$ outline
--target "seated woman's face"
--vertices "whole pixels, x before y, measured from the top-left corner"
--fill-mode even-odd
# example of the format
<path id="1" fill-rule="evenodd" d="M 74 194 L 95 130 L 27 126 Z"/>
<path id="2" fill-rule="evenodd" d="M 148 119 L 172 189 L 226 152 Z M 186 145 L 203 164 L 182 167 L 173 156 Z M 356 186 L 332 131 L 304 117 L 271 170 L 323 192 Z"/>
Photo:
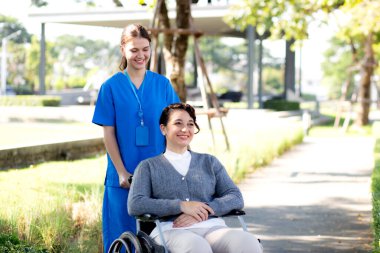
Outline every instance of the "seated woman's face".
<path id="1" fill-rule="evenodd" d="M 173 151 L 182 150 L 187 150 L 187 146 L 189 145 L 193 138 L 195 129 L 196 129 L 194 121 L 186 111 L 182 110 L 173 110 L 170 114 L 167 126 L 161 126 L 162 130 L 166 137 L 167 144 L 167 148 Z"/>

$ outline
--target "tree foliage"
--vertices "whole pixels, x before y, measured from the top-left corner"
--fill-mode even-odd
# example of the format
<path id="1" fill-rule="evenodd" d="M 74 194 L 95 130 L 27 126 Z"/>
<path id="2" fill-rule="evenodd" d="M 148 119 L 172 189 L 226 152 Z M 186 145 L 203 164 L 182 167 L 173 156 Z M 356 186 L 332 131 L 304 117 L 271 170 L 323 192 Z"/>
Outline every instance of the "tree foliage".
<path id="1" fill-rule="evenodd" d="M 55 54 L 57 55 L 57 60 L 54 66 L 54 75 L 53 86 L 58 86 L 54 88 L 75 87 L 83 87 L 86 83 L 86 79 L 89 78 L 89 73 L 94 74 L 91 70 L 95 68 L 99 69 L 99 68 L 108 73 L 115 72 L 119 58 L 119 47 L 112 47 L 108 42 L 100 40 L 91 40 L 82 36 L 62 35 L 57 38 L 54 47 Z"/>
<path id="2" fill-rule="evenodd" d="M 33 92 L 37 90 L 39 86 L 39 75 L 40 53 L 40 40 L 35 36 L 33 36 L 30 45 L 26 51 L 27 55 L 24 63 L 25 67 L 25 72 L 23 76 L 25 80 L 25 83 L 28 89 L 27 90 L 33 91 Z M 45 67 L 45 74 L 46 82 L 48 85 L 47 89 L 51 89 L 51 82 L 53 79 L 53 66 L 57 59 L 57 55 L 53 48 L 54 44 L 51 42 L 46 42 Z M 20 86 L 18 89 L 22 89 Z"/>
<path id="3" fill-rule="evenodd" d="M 352 78 L 348 80 L 347 78 L 348 70 L 352 71 L 352 76 L 358 75 L 358 68 L 352 67 L 356 64 L 353 61 L 354 57 L 350 46 L 341 39 L 336 36 L 330 39 L 330 46 L 324 53 L 324 60 L 322 64 L 321 63 L 323 73 L 322 84 L 328 88 L 329 93 L 329 97 L 333 99 L 339 99 L 342 94 L 342 86 L 344 86 L 346 82 L 349 82 L 349 89 L 345 98 L 346 99 L 350 99 L 354 88 L 354 79 Z M 362 55 L 362 52 L 359 54 Z"/>
<path id="4" fill-rule="evenodd" d="M 96 75 L 104 80 L 108 74 L 114 72 L 117 68 L 119 60 L 119 48 L 116 46 L 111 46 L 108 42 L 100 40 L 91 40 L 80 36 L 62 35 L 53 42 L 46 40 L 45 67 L 45 73 L 46 89 L 57 89 L 67 87 L 82 87 L 86 84 L 87 80 Z M 35 92 L 39 86 L 40 45 L 40 42 L 38 38 L 29 34 L 26 30 L 16 19 L 4 16 L 0 16 L 0 21 L 3 21 L 3 25 L 0 29 L 0 39 L 20 30 L 20 34 L 9 39 L 7 46 L 7 83 L 11 85 L 15 89 L 18 94 L 30 94 Z M 97 75 L 101 72 L 103 75 Z"/>
<path id="5" fill-rule="evenodd" d="M 319 15 L 321 10 L 329 12 L 343 4 L 345 0 L 323 0 L 319 1 L 311 0 L 242 0 L 231 7 L 231 13 L 225 17 L 225 21 L 237 29 L 243 30 L 249 25 L 256 27 L 258 33 L 262 35 L 268 30 L 273 38 L 284 38 L 288 40 L 292 39 L 303 40 L 308 37 L 308 29 L 310 22 L 316 19 Z"/>
<path id="6" fill-rule="evenodd" d="M 31 6 L 39 7 L 43 7 L 48 5 L 48 1 L 44 0 L 31 0 Z"/>
<path id="7" fill-rule="evenodd" d="M 16 19 L 12 17 L 1 15 L 0 16 L 0 32 L 1 30 L 0 36 L 0 40 L 16 32 L 20 31 L 18 35 L 11 38 L 9 39 L 19 44 L 23 43 L 30 42 L 31 36 L 27 31 L 25 27 Z"/>
<path id="8" fill-rule="evenodd" d="M 25 84 L 25 81 L 23 77 L 25 70 L 25 66 L 26 50 L 25 43 L 30 42 L 31 35 L 27 31 L 23 25 L 14 18 L 6 16 L 0 15 L 0 39 L 3 43 L 3 39 L 6 38 L 7 39 L 6 50 L 7 54 L 6 55 L 6 83 L 15 86 L 20 86 Z M 2 50 L 4 46 L 2 43 Z"/>
<path id="9" fill-rule="evenodd" d="M 376 0 L 322 0 L 318 1 L 310 0 L 242 0 L 233 7 L 230 15 L 226 17 L 226 21 L 232 26 L 240 29 L 244 29 L 249 25 L 255 26 L 259 34 L 269 31 L 273 38 L 294 39 L 300 41 L 308 38 L 309 24 L 313 21 L 327 22 L 324 14 L 331 14 L 335 15 L 339 28 L 338 37 L 351 47 L 352 61 L 352 65 L 346 67 L 351 68 L 355 65 L 359 66 L 361 75 L 359 94 L 359 100 L 361 104 L 356 123 L 359 125 L 364 125 L 368 123 L 368 118 L 370 103 L 370 87 L 374 71 L 378 63 L 378 56 L 375 55 L 374 46 L 379 40 L 380 26 L 380 16 L 378 12 L 380 8 L 380 1 Z M 350 69 L 346 69 L 347 76 L 346 79 L 352 78 L 352 74 Z M 361 49 L 363 54 L 358 53 Z"/>
<path id="10" fill-rule="evenodd" d="M 375 54 L 374 45 L 380 42 L 380 17 L 378 14 L 380 7 L 380 2 L 377 0 L 349 0 L 340 9 L 339 17 L 337 15 L 340 28 L 338 36 L 347 42 L 347 44 L 351 44 L 352 51 L 354 57 L 353 61 L 360 69 L 360 76 L 358 96 L 358 102 L 361 104 L 357 113 L 356 121 L 357 125 L 366 125 L 369 121 L 368 117 L 371 103 L 371 86 L 373 81 L 372 78 L 376 68 L 377 68 L 380 56 Z M 359 57 L 358 52 L 362 50 L 362 57 Z"/>
<path id="11" fill-rule="evenodd" d="M 248 62 L 247 53 L 247 43 L 243 38 L 240 44 L 235 41 L 231 45 L 231 40 L 213 36 L 205 36 L 200 39 L 200 48 L 202 52 L 206 52 L 203 56 L 205 62 L 211 75 L 217 73 L 213 78 L 213 85 L 217 93 L 229 90 L 241 91 L 246 92 Z M 283 61 L 272 56 L 270 51 L 264 47 L 263 50 L 263 82 L 266 84 L 264 88 L 264 93 L 278 94 L 282 92 L 283 74 Z M 193 52 L 193 48 L 190 46 L 188 55 L 192 56 Z M 256 59 L 254 60 L 258 61 L 259 54 L 255 54 Z M 256 45 L 256 51 L 258 51 L 258 45 Z"/>

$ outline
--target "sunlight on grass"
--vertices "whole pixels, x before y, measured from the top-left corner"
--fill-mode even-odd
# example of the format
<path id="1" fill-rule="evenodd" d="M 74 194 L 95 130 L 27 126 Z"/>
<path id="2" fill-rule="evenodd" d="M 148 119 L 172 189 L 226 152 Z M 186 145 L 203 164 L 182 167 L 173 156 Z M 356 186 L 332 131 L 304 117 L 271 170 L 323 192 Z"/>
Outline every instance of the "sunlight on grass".
<path id="1" fill-rule="evenodd" d="M 69 162 L 51 162 L 42 164 L 32 168 L 6 171 L 0 172 L 0 187 L 7 190 L 2 192 L 0 196 L 0 203 L 7 203 L 7 208 L 0 209 L 0 219 L 7 224 L 0 224 L 0 233 L 7 232 L 17 233 L 20 239 L 33 242 L 42 245 L 52 252 L 97 252 L 101 244 L 99 240 L 100 231 L 101 203 L 103 188 L 102 184 L 105 172 L 105 156 Z M 91 229 L 95 234 L 85 232 Z M 92 234 L 94 237 L 87 237 Z M 72 246 L 74 249 L 69 250 Z"/>
<path id="2" fill-rule="evenodd" d="M 334 115 L 325 115 L 331 118 L 330 119 L 327 123 L 323 124 L 325 125 L 314 126 L 310 129 L 309 134 L 310 136 L 319 137 L 327 137 L 350 136 L 364 136 L 362 135 L 368 136 L 372 134 L 372 126 L 370 125 L 365 126 L 361 127 L 356 126 L 352 121 L 350 123 L 346 129 L 342 126 L 344 126 L 344 119 L 341 119 L 338 125 L 338 127 L 334 127 L 334 123 L 335 119 Z"/>
<path id="3" fill-rule="evenodd" d="M 375 165 L 371 177 L 372 202 L 372 223 L 371 225 L 374 239 L 373 240 L 374 252 L 380 252 L 380 122 L 375 122 L 372 127 L 373 135 L 376 139 L 374 151 L 374 163 Z"/>

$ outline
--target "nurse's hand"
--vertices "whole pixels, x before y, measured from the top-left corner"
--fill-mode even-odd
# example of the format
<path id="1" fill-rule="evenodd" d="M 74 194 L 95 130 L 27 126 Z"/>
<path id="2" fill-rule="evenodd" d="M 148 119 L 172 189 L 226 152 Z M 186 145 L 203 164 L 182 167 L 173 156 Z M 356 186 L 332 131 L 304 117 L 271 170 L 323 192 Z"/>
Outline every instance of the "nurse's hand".
<path id="1" fill-rule="evenodd" d="M 130 175 L 128 172 L 124 172 L 126 173 L 120 173 L 119 176 L 119 183 L 120 187 L 127 189 L 131 188 L 130 187 L 130 183 L 129 185 L 128 179 Z"/>

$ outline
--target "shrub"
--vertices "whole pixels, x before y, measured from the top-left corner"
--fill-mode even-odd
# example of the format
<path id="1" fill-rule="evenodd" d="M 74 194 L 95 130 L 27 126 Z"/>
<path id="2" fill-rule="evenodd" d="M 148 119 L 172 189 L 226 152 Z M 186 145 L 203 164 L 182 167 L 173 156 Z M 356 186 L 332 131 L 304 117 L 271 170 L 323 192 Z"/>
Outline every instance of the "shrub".
<path id="1" fill-rule="evenodd" d="M 14 89 L 17 95 L 31 95 L 33 94 L 33 90 L 31 86 L 27 85 L 21 85 L 23 86 L 18 86 L 14 87 Z"/>
<path id="2" fill-rule="evenodd" d="M 67 83 L 67 87 L 70 88 L 83 88 L 85 86 L 87 81 L 86 78 L 80 77 L 70 77 Z"/>
<path id="3" fill-rule="evenodd" d="M 45 248 L 35 246 L 31 246 L 23 242 L 18 239 L 17 235 L 11 234 L 0 234 L 0 252 L 9 253 L 26 253 L 24 252 L 33 253 L 46 253 L 48 252 Z"/>
<path id="4" fill-rule="evenodd" d="M 42 101 L 42 105 L 45 106 L 52 106 L 56 107 L 60 105 L 60 101 L 59 97 L 57 100 L 57 97 L 53 97 L 49 98 L 44 98 Z"/>
<path id="5" fill-rule="evenodd" d="M 20 95 L 18 96 L 4 96 L 0 97 L 0 106 L 59 106 L 61 102 L 61 98 L 58 96 L 36 95 Z"/>
<path id="6" fill-rule="evenodd" d="M 300 110 L 300 103 L 297 101 L 291 101 L 280 99 L 272 99 L 264 102 L 263 105 L 264 109 L 271 109 L 277 111 L 285 111 Z"/>

